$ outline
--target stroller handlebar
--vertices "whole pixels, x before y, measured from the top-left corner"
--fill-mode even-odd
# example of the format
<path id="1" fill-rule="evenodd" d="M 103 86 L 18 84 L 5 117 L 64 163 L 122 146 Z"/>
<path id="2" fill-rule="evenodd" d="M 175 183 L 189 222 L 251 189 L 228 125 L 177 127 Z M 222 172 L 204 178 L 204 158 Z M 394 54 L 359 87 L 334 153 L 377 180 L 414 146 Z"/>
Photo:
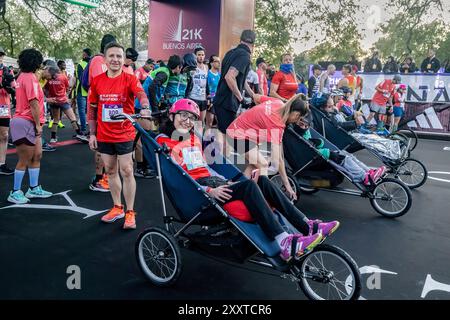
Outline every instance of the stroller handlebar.
<path id="1" fill-rule="evenodd" d="M 153 112 L 148 116 L 143 116 L 140 114 L 129 114 L 123 113 L 110 116 L 112 120 L 128 120 L 133 123 L 135 123 L 137 119 L 144 119 L 153 120 L 165 114 L 166 110 L 158 110 L 160 111 Z"/>

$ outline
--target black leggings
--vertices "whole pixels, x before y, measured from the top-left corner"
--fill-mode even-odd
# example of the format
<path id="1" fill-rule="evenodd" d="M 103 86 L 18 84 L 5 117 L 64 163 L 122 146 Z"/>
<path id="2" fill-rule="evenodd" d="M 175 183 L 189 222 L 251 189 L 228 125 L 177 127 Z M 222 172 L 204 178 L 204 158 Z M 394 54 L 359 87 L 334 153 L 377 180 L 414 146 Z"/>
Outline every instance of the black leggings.
<path id="1" fill-rule="evenodd" d="M 302 212 L 292 204 L 284 194 L 279 189 L 274 186 L 266 176 L 260 176 L 258 180 L 258 184 L 251 180 L 247 180 L 235 183 L 227 187 L 232 190 L 232 198 L 224 203 L 239 200 L 243 201 L 252 216 L 262 229 L 267 236 L 273 241 L 277 235 L 281 234 L 284 230 L 276 218 L 272 210 L 268 205 L 267 202 L 283 214 L 291 224 L 299 230 L 302 234 L 307 235 L 309 232 L 309 227 L 306 221 L 308 220 Z M 196 181 L 200 184 L 207 185 L 207 183 L 203 184 L 207 180 L 200 179 Z"/>

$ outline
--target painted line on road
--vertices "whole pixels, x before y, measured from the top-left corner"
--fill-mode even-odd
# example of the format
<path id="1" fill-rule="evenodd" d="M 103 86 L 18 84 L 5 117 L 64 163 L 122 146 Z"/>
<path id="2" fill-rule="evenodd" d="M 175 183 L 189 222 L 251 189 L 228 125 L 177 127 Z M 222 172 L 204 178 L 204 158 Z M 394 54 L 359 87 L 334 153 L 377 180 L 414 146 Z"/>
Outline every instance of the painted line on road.
<path id="1" fill-rule="evenodd" d="M 443 150 L 446 151 L 450 151 L 450 147 L 444 147 Z"/>
<path id="2" fill-rule="evenodd" d="M 427 173 L 431 174 L 448 175 L 450 175 L 450 172 L 438 171 L 430 171 Z M 428 176 L 428 178 L 433 180 L 438 181 L 450 183 L 450 180 L 446 179 L 438 178 L 430 176 Z"/>

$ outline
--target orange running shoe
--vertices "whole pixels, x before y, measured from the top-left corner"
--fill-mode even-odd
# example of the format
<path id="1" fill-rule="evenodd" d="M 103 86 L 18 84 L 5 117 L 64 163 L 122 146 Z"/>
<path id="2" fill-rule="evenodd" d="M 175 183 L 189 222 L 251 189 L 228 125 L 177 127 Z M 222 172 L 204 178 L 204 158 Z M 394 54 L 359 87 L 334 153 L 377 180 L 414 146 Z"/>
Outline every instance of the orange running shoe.
<path id="1" fill-rule="evenodd" d="M 136 223 L 135 218 L 136 212 L 133 210 L 127 210 L 125 216 L 125 222 L 123 226 L 123 229 L 136 229 Z"/>
<path id="2" fill-rule="evenodd" d="M 108 177 L 106 174 L 103 174 L 103 178 L 99 180 L 99 183 L 103 189 L 108 190 L 109 190 L 109 186 Z"/>
<path id="3" fill-rule="evenodd" d="M 122 204 L 121 206 L 114 205 L 114 207 L 105 215 L 101 218 L 102 221 L 106 223 L 112 223 L 118 219 L 124 218 L 125 214 L 123 208 L 124 208 Z"/>

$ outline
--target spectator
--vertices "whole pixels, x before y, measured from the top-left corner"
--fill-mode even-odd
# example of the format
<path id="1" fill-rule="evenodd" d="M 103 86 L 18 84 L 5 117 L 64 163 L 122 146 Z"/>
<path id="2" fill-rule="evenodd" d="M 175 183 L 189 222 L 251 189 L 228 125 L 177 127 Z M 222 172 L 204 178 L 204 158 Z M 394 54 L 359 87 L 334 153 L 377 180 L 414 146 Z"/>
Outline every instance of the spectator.
<path id="1" fill-rule="evenodd" d="M 137 61 L 139 54 L 135 49 L 131 48 L 127 48 L 125 52 L 126 55 L 124 63 L 123 68 L 122 68 L 125 73 L 132 74 L 134 75 L 135 69 L 135 64 L 133 64 Z"/>
<path id="2" fill-rule="evenodd" d="M 311 98 L 315 93 L 319 92 L 320 82 L 320 76 L 322 72 L 322 69 L 320 65 L 316 64 L 312 66 L 312 69 L 313 75 L 309 78 L 308 83 L 308 96 Z"/>
<path id="3" fill-rule="evenodd" d="M 413 73 L 417 71 L 417 68 L 415 63 L 412 58 L 413 57 L 407 56 L 409 57 L 406 57 L 403 63 L 400 68 L 400 72 L 403 73 L 407 74 L 408 73 Z"/>
<path id="4" fill-rule="evenodd" d="M 155 63 L 153 59 L 149 58 L 143 66 L 139 68 L 135 71 L 135 74 L 139 81 L 143 84 L 147 77 L 154 69 L 154 67 Z"/>
<path id="5" fill-rule="evenodd" d="M 399 67 L 393 56 L 389 56 L 387 61 L 383 68 L 383 73 L 398 73 L 399 71 Z"/>
<path id="6" fill-rule="evenodd" d="M 382 64 L 379 58 L 379 53 L 378 51 L 374 51 L 372 57 L 367 59 L 365 64 L 364 67 L 364 72 L 370 73 L 377 72 L 381 72 L 382 70 Z"/>
<path id="7" fill-rule="evenodd" d="M 251 67 L 247 76 L 246 80 L 250 87 L 254 93 L 262 94 L 262 92 L 261 88 L 259 84 L 259 78 L 258 74 L 254 71 L 252 67 Z M 247 94 L 246 92 L 246 96 L 250 96 Z"/>
<path id="8" fill-rule="evenodd" d="M 268 95 L 270 95 L 270 90 L 271 84 L 273 77 L 275 74 L 276 73 L 275 66 L 271 64 L 266 71 L 267 80 L 268 86 Z"/>
<path id="9" fill-rule="evenodd" d="M 440 61 L 436 58 L 434 49 L 430 49 L 428 52 L 428 56 L 423 61 L 421 65 L 421 72 L 426 73 L 437 73 L 441 67 L 441 65 Z"/>
<path id="10" fill-rule="evenodd" d="M 348 64 L 347 64 L 343 66 L 342 70 L 342 74 L 343 78 L 338 82 L 338 89 L 342 89 L 344 87 L 348 88 L 350 91 L 349 99 L 348 100 L 352 103 L 352 107 L 355 103 L 356 79 L 356 77 L 352 75 L 352 65 Z"/>
<path id="11" fill-rule="evenodd" d="M 298 88 L 296 93 L 301 93 L 307 97 L 308 93 L 308 88 L 306 87 L 304 78 L 301 74 L 297 73 L 296 75 L 298 83 Z"/>
<path id="12" fill-rule="evenodd" d="M 335 65 L 331 64 L 327 67 L 327 71 L 324 72 L 320 77 L 320 81 L 319 92 L 326 93 L 330 93 L 331 91 L 331 82 L 330 77 L 334 75 L 336 71 L 336 69 Z"/>
<path id="13" fill-rule="evenodd" d="M 82 132 L 86 135 L 87 131 L 87 123 L 86 119 L 87 105 L 87 95 L 88 93 L 86 89 L 82 87 L 81 82 L 82 84 L 82 79 L 83 73 L 89 62 L 92 55 L 92 51 L 88 48 L 84 48 L 82 55 L 82 60 L 78 64 L 75 70 L 75 76 L 77 80 L 76 85 L 76 98 L 78 109 L 78 113 L 80 121 L 80 128 Z"/>
<path id="14" fill-rule="evenodd" d="M 353 65 L 352 68 L 352 72 L 351 74 L 355 77 L 356 81 L 355 96 L 355 107 L 354 105 L 355 110 L 359 110 L 361 104 L 361 100 L 363 91 L 363 78 L 359 75 L 357 75 L 358 69 L 359 68 L 355 65 Z"/>
<path id="15" fill-rule="evenodd" d="M 268 81 L 266 73 L 268 67 L 264 59 L 265 58 L 259 57 L 256 61 L 257 71 L 261 92 L 263 95 L 267 96 L 268 94 Z"/>
<path id="16" fill-rule="evenodd" d="M 271 85 L 270 96 L 277 98 L 285 102 L 295 95 L 298 88 L 298 85 L 294 68 L 292 55 L 288 53 L 282 55 L 281 60 L 280 71 L 276 72 L 272 80 Z"/>
<path id="17" fill-rule="evenodd" d="M 351 55 L 349 61 L 346 63 L 352 65 L 352 66 L 355 65 L 359 68 L 358 69 L 361 67 L 360 62 L 356 59 L 355 55 Z"/>

